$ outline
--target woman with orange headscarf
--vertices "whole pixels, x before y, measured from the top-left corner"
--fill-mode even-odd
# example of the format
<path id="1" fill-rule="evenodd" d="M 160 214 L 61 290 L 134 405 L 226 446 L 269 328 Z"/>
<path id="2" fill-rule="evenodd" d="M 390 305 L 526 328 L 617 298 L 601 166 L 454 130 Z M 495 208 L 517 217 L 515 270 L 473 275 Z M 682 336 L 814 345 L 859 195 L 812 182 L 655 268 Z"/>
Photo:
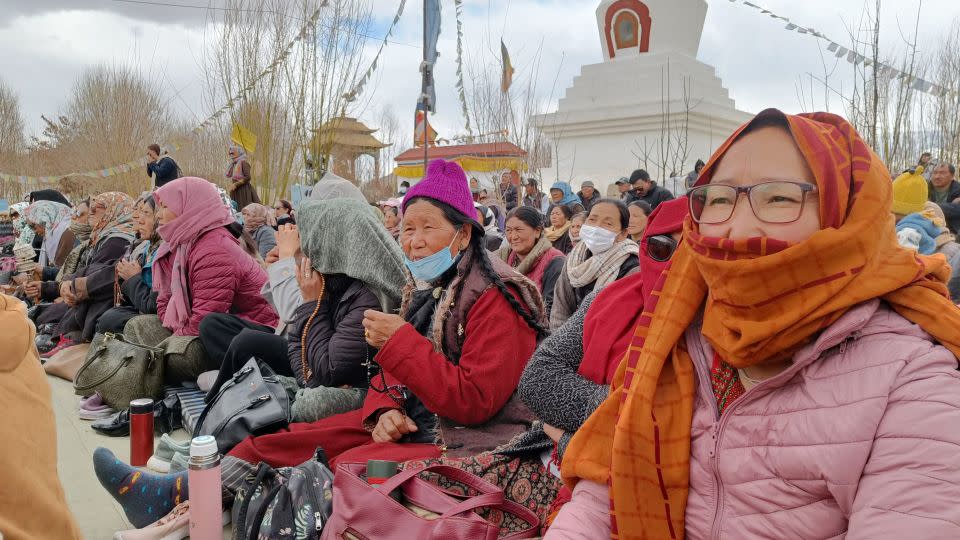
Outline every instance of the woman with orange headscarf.
<path id="1" fill-rule="evenodd" d="M 894 538 L 959 538 L 960 534 L 960 468 L 956 467 L 960 419 L 960 311 L 949 300 L 945 283 L 951 269 L 941 256 L 924 257 L 898 247 L 891 212 L 891 181 L 884 165 L 846 121 L 830 113 L 790 116 L 768 109 L 737 131 L 714 155 L 689 194 L 691 214 L 670 270 L 662 274 L 613 381 L 610 396 L 575 435 L 567 448 L 561 474 L 574 487 L 573 500 L 560 512 L 547 538 Z"/>

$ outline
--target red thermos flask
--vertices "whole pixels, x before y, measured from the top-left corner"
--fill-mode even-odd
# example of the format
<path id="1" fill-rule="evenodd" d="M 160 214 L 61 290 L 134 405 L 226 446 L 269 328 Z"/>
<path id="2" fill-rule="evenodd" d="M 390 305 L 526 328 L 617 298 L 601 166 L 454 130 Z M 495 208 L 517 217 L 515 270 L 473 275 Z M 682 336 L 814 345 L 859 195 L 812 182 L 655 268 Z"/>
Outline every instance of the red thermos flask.
<path id="1" fill-rule="evenodd" d="M 131 400 L 129 409 L 130 419 L 130 465 L 140 467 L 146 466 L 147 462 L 154 452 L 154 400 L 147 398 Z"/>

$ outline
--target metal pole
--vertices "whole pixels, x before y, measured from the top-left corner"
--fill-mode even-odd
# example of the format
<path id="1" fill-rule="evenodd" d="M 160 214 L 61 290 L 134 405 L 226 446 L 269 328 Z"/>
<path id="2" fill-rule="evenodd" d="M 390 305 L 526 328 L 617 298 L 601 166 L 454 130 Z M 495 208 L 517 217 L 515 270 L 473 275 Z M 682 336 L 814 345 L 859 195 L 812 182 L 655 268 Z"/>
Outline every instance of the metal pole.
<path id="1" fill-rule="evenodd" d="M 429 126 L 428 117 L 429 109 L 433 106 L 427 106 L 426 100 L 430 98 L 425 95 L 423 111 L 424 117 L 424 130 L 423 141 L 424 151 L 423 174 L 421 179 L 425 178 L 427 173 L 428 153 L 428 136 Z M 427 62 L 427 50 L 428 46 L 427 39 L 427 0 L 423 0 L 423 61 Z M 423 75 L 425 82 L 428 81 L 428 77 L 432 77 L 432 67 L 425 67 Z M 426 84 L 423 89 L 426 90 Z"/>

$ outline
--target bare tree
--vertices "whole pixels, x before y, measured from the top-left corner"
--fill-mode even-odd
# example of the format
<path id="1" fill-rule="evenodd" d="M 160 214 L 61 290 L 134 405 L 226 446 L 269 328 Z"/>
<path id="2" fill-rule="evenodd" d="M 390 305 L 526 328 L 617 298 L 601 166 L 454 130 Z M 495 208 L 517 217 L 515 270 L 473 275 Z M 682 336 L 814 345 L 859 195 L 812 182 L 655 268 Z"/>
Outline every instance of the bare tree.
<path id="1" fill-rule="evenodd" d="M 677 179 L 682 179 L 682 174 L 686 167 L 690 152 L 689 143 L 689 133 L 690 113 L 699 105 L 700 100 L 693 102 L 690 77 L 681 77 L 680 110 L 674 110 L 674 104 L 670 62 L 661 68 L 660 133 L 659 137 L 650 139 L 645 136 L 634 141 L 633 155 L 637 158 L 638 166 L 648 171 L 653 178 L 661 178 L 674 182 L 670 189 L 676 193 L 684 186 L 676 184 Z"/>
<path id="2" fill-rule="evenodd" d="M 394 158 L 412 145 L 412 135 L 402 128 L 399 120 L 392 106 L 388 104 L 381 107 L 376 124 L 378 131 L 374 134 L 386 145 L 380 152 L 380 176 L 376 177 L 371 170 L 365 170 L 357 176 L 363 179 L 361 183 L 361 190 L 368 199 L 374 201 L 382 200 L 395 196 L 398 179 L 393 172 L 395 164 Z M 367 160 L 364 165 L 372 168 L 371 160 Z"/>
<path id="3" fill-rule="evenodd" d="M 37 175 L 62 174 L 66 177 L 61 186 L 69 193 L 80 196 L 103 191 L 118 190 L 134 194 L 148 188 L 149 180 L 144 169 L 137 167 L 127 170 L 116 170 L 108 178 L 70 177 L 70 173 L 96 170 L 129 162 L 146 153 L 146 144 L 167 139 L 175 134 L 174 118 L 158 88 L 132 67 L 101 66 L 85 70 L 75 83 L 64 111 L 53 119 L 43 116 L 45 126 L 41 137 L 34 137 L 30 149 L 21 162 L 23 173 Z"/>
<path id="4" fill-rule="evenodd" d="M 895 171 L 915 161 L 928 139 L 925 133 L 929 128 L 922 116 L 929 97 L 915 88 L 917 78 L 924 77 L 927 63 L 917 48 L 917 30 L 922 2 L 918 4 L 916 20 L 912 35 L 902 36 L 904 48 L 900 54 L 883 54 L 881 46 L 880 16 L 881 0 L 874 0 L 864 12 L 864 17 L 855 29 L 848 29 L 851 45 L 847 54 L 852 66 L 854 80 L 851 95 L 844 97 L 847 117 L 869 145 L 881 156 L 890 171 Z M 895 70 L 885 66 L 896 66 Z"/>
<path id="5" fill-rule="evenodd" d="M 0 80 L 0 162 L 7 163 L 16 159 L 23 150 L 25 145 L 24 136 L 24 122 L 21 114 L 18 96 L 7 84 Z"/>
<path id="6" fill-rule="evenodd" d="M 371 3 L 366 0 L 228 0 L 210 41 L 213 45 L 207 60 L 207 93 L 209 103 L 215 104 L 231 99 L 256 81 L 220 128 L 225 147 L 233 124 L 237 123 L 257 135 L 257 148 L 251 155 L 254 168 L 254 183 L 263 199 L 270 200 L 276 195 L 285 194 L 288 185 L 302 176 L 307 153 L 316 161 L 325 162 L 333 142 L 313 136 L 321 126 L 348 112 L 349 104 L 343 95 L 350 91 L 362 67 L 363 42 L 371 20 Z M 306 33 L 288 53 L 287 48 L 303 29 Z M 278 66 L 270 68 L 276 58 L 283 60 Z"/>
<path id="7" fill-rule="evenodd" d="M 930 110 L 930 125 L 935 128 L 936 138 L 934 145 L 939 151 L 939 160 L 955 163 L 960 162 L 960 32 L 956 25 L 960 20 L 955 19 L 938 52 L 934 76 L 937 84 L 945 90 L 934 102 Z"/>

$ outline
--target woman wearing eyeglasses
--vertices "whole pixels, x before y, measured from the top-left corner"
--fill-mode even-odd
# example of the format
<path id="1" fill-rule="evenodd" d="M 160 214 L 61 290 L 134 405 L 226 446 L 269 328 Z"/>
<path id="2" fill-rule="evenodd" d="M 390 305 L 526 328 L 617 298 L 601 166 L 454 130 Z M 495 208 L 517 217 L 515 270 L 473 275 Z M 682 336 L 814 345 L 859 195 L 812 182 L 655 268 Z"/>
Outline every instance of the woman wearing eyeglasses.
<path id="1" fill-rule="evenodd" d="M 609 394 L 611 380 L 641 317 L 646 296 L 669 265 L 687 210 L 686 198 L 663 202 L 651 216 L 641 251 L 641 272 L 626 277 L 588 295 L 574 314 L 539 346 L 525 369 L 518 388 L 518 395 L 539 419 L 525 434 L 490 456 L 445 461 L 487 478 L 494 477 L 510 499 L 535 510 L 545 524 L 552 508 L 559 508 L 570 496 L 570 491 L 561 489 L 558 466 L 562 463 L 565 450 L 573 434 Z M 520 478 L 536 478 L 534 486 L 520 482 Z M 516 471 L 512 476 L 504 471 Z"/>
<path id="2" fill-rule="evenodd" d="M 794 116 L 768 109 L 737 131 L 714 155 L 689 193 L 691 216 L 669 271 L 654 290 L 606 399 L 571 440 L 563 464 L 563 479 L 574 487 L 572 501 L 561 511 L 546 538 L 608 537 L 615 530 L 620 538 L 776 537 L 781 538 L 960 538 L 960 469 L 955 466 L 960 433 L 943 426 L 960 425 L 960 332 L 960 311 L 949 301 L 945 284 L 950 269 L 942 258 L 921 256 L 898 246 L 891 214 L 891 182 L 886 167 L 845 120 L 826 112 Z"/>

